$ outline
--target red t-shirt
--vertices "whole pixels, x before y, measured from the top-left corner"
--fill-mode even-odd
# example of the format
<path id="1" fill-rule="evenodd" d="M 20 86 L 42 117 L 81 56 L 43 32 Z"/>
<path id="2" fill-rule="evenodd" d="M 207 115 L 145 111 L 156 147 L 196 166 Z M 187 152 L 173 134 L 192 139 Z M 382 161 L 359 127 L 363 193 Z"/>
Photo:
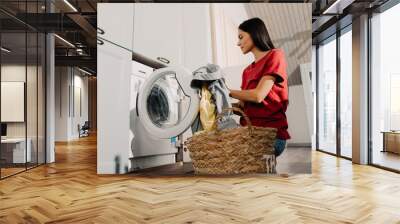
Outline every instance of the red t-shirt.
<path id="1" fill-rule="evenodd" d="M 251 64 L 243 71 L 241 89 L 244 90 L 255 89 L 262 77 L 270 75 L 275 77 L 276 79 L 269 93 L 261 103 L 257 103 L 245 101 L 244 106 L 244 111 L 254 126 L 269 127 L 273 127 L 278 129 L 277 134 L 277 138 L 285 140 L 291 138 L 287 130 L 288 126 L 287 118 L 285 113 L 287 109 L 289 101 L 288 100 L 288 89 L 286 68 L 287 64 L 285 59 L 283 50 L 279 49 L 272 49 L 270 52 L 258 61 Z M 242 125 L 246 125 L 245 121 L 242 117 L 241 122 Z"/>

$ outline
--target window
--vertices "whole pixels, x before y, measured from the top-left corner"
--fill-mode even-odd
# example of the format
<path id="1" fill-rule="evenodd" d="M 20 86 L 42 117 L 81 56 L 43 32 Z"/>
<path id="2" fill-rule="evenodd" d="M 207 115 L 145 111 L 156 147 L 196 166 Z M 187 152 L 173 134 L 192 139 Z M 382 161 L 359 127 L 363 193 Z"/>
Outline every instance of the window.
<path id="1" fill-rule="evenodd" d="M 318 51 L 318 95 L 318 149 L 332 153 L 336 153 L 336 40 L 334 36 L 319 46 Z"/>
<path id="2" fill-rule="evenodd" d="M 390 126 L 390 130 L 394 130 L 396 131 L 400 130 L 400 101 L 398 97 L 400 96 L 400 73 L 396 73 L 398 74 L 390 74 L 390 80 L 391 78 L 390 85 L 390 120 L 389 122 Z"/>
<path id="3" fill-rule="evenodd" d="M 340 36 L 333 35 L 319 45 L 318 52 L 318 83 L 318 143 L 318 150 L 336 154 L 339 149 L 339 155 L 348 158 L 352 158 L 352 31 L 352 27 L 349 25 L 340 31 Z M 337 126 L 338 115 L 341 123 Z M 337 85 L 340 85 L 339 94 L 337 91 Z M 339 112 L 337 102 L 340 102 Z M 339 52 L 339 61 L 336 59 Z M 337 78 L 340 77 L 339 84 Z M 340 62 L 340 66 L 336 65 Z M 338 143 L 340 138 L 340 146 Z M 337 68 L 341 69 L 338 72 Z"/>
<path id="4" fill-rule="evenodd" d="M 348 26 L 342 33 L 340 37 L 340 123 L 340 144 L 341 142 L 340 151 L 342 156 L 350 158 L 352 157 L 352 37 L 351 26 Z"/>
<path id="5" fill-rule="evenodd" d="M 37 166 L 45 162 L 45 62 L 46 55 L 45 48 L 45 34 L 31 27 L 27 26 L 4 13 L 0 11 L 0 16 L 4 21 L 0 25 L 0 44 L 1 48 L 0 67 L 0 83 L 1 97 L 2 101 L 0 106 L 1 116 L 2 138 L 0 146 L 0 178 L 4 178 Z M 40 13 L 44 10 L 39 6 L 44 5 L 45 1 L 23 2 L 1 1 L 0 6 L 13 8 L 22 15 L 24 13 Z"/>
<path id="6" fill-rule="evenodd" d="M 400 105 L 399 101 L 400 91 L 400 64 L 398 59 L 398 55 L 400 51 L 400 44 L 398 41 L 400 38 L 400 34 L 396 28 L 400 19 L 400 6 L 399 4 L 381 13 L 374 15 L 371 19 L 371 70 L 371 100 L 370 98 L 371 109 L 370 114 L 371 118 L 372 156 L 371 154 L 373 164 L 397 170 L 400 170 L 400 133 L 392 132 L 400 129 Z M 389 136 L 391 140 L 388 140 Z"/>

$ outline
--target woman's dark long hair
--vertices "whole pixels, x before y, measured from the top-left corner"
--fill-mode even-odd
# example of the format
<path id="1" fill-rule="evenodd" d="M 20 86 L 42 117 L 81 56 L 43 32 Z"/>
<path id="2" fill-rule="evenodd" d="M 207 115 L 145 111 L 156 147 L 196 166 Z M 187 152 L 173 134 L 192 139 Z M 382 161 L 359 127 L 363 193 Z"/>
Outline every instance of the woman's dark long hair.
<path id="1" fill-rule="evenodd" d="M 260 50 L 263 51 L 267 51 L 275 48 L 272 42 L 266 27 L 263 21 L 260 19 L 256 17 L 245 21 L 239 25 L 239 29 L 245 32 L 249 33 L 255 46 Z"/>

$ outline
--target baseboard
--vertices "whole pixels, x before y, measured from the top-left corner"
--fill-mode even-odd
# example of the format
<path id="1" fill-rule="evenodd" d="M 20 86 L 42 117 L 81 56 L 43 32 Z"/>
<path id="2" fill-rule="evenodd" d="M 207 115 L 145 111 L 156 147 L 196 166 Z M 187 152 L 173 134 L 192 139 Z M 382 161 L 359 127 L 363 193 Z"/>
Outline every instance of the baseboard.
<path id="1" fill-rule="evenodd" d="M 97 174 L 100 175 L 107 175 L 124 174 L 128 172 L 129 170 L 128 164 L 121 164 L 123 163 L 118 164 L 117 165 L 115 161 L 101 161 L 97 160 Z M 117 167 L 118 165 L 118 169 Z"/>

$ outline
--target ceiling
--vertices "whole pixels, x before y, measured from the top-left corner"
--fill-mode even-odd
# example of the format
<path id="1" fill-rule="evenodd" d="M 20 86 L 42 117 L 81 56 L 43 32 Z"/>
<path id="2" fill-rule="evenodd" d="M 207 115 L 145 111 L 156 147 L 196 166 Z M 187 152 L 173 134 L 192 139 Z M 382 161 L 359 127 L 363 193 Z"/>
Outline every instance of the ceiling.
<path id="1" fill-rule="evenodd" d="M 56 65 L 63 65 L 78 66 L 91 71 L 96 72 L 96 34 L 97 18 L 96 9 L 97 3 L 102 1 L 90 0 L 68 0 L 77 11 L 68 6 L 63 0 L 47 0 L 47 9 L 45 0 L 22 1 L 12 0 L 0 0 L 0 16 L 2 35 L 2 45 L 13 51 L 6 54 L 2 51 L 3 60 L 16 63 L 25 61 L 25 54 L 27 59 L 36 57 L 37 45 L 35 36 L 42 32 L 53 32 L 65 40 L 71 43 L 70 45 L 56 36 L 55 43 Z M 28 30 L 27 40 L 25 40 L 25 31 Z M 48 13 L 51 9 L 53 13 Z M 40 50 L 43 45 L 39 45 Z M 24 41 L 28 42 L 27 46 Z M 75 45 L 74 48 L 71 44 Z"/>
<path id="2" fill-rule="evenodd" d="M 96 51 L 97 3 L 103 3 L 110 2 L 115 3 L 138 2 L 183 2 L 178 0 L 157 0 L 153 1 L 145 0 L 132 1 L 128 0 L 67 0 L 73 6 L 71 7 L 63 0 L 0 0 L 0 23 L 2 32 L 7 34 L 3 35 L 7 43 L 17 49 L 15 54 L 24 53 L 25 39 L 21 38 L 26 29 L 29 31 L 54 32 L 77 47 L 73 47 L 56 37 L 56 65 L 65 65 L 85 67 L 94 71 L 96 70 Z M 389 0 L 339 0 L 347 4 L 340 14 L 330 14 L 326 15 L 322 13 L 333 4 L 336 0 L 274 0 L 266 1 L 254 0 L 250 1 L 236 0 L 219 0 L 215 2 L 258 2 L 293 3 L 286 6 L 286 12 L 296 14 L 296 8 L 300 6 L 296 3 L 311 3 L 312 17 L 293 19 L 274 13 L 267 13 L 264 19 L 270 24 L 270 28 L 275 35 L 275 42 L 288 52 L 290 59 L 299 64 L 311 55 L 305 46 L 309 46 L 309 36 L 310 24 L 298 23 L 305 20 L 312 22 L 312 39 L 316 40 L 330 34 L 327 30 L 334 25 L 336 21 L 348 14 L 354 15 L 367 9 L 376 7 Z M 263 3 L 263 7 L 248 7 L 248 13 L 255 16 L 260 15 L 271 7 L 279 7 Z M 295 35 L 288 39 L 280 36 L 284 29 L 295 30 Z M 33 42 L 27 47 L 28 54 L 34 51 L 35 46 Z M 210 0 L 189 0 L 189 2 L 207 2 Z M 301 10 L 309 10 L 310 6 L 304 6 Z M 277 26 L 274 24 L 282 24 L 282 20 L 285 26 Z M 297 68 L 289 68 L 292 72 Z M 51 9 L 53 13 L 48 13 Z"/>

